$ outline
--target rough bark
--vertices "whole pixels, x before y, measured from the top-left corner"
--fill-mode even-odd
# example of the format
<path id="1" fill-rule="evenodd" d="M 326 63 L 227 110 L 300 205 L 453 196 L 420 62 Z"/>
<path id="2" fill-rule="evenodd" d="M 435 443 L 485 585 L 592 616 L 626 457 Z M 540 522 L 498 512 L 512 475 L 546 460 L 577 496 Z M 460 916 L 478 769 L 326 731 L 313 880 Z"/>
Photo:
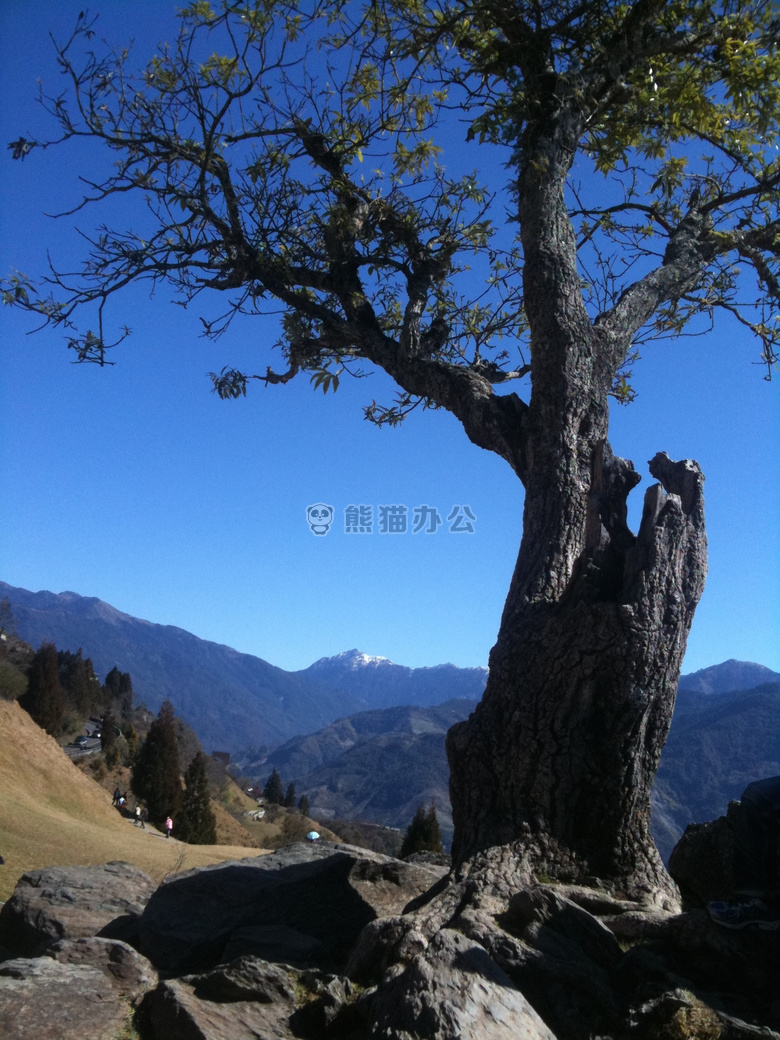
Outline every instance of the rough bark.
<path id="1" fill-rule="evenodd" d="M 672 715 L 679 670 L 692 617 L 703 587 L 706 559 L 701 472 L 694 462 L 673 463 L 663 453 L 651 461 L 651 472 L 661 482 L 648 489 L 640 531 L 634 542 L 625 528 L 622 540 L 605 538 L 599 546 L 581 551 L 559 596 L 545 600 L 527 595 L 526 550 L 521 553 L 497 642 L 491 654 L 489 683 L 482 701 L 470 719 L 453 727 L 448 736 L 456 862 L 493 845 L 552 838 L 540 870 L 572 880 L 594 875 L 610 879 L 633 895 L 673 892 L 650 836 L 650 790 Z M 625 482 L 625 468 L 612 459 L 608 470 Z M 527 516 L 531 533 L 546 517 Z M 602 500 L 602 513 L 615 501 L 611 494 Z"/>

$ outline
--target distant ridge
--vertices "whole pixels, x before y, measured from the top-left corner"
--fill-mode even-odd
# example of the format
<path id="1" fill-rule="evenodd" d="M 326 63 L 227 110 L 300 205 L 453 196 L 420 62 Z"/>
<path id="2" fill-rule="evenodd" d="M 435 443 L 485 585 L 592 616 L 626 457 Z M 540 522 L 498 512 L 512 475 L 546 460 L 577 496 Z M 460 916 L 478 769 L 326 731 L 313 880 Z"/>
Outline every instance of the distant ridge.
<path id="1" fill-rule="evenodd" d="M 478 699 L 484 690 L 488 672 L 487 668 L 459 668 L 449 663 L 414 669 L 397 664 L 384 657 L 366 655 L 355 648 L 329 658 L 322 658 L 306 669 L 296 674 L 314 679 L 327 686 L 344 690 L 362 698 L 374 709 L 403 705 L 432 706 L 440 704 L 444 701 L 461 698 Z"/>
<path id="2" fill-rule="evenodd" d="M 48 639 L 60 649 L 84 650 L 101 679 L 115 666 L 131 674 L 136 697 L 156 711 L 164 699 L 170 699 L 181 716 L 195 729 L 207 751 L 222 750 L 233 753 L 249 746 L 276 746 L 296 735 L 313 732 L 346 715 L 369 709 L 407 703 L 436 704 L 455 696 L 480 697 L 486 677 L 485 669 L 459 669 L 451 665 L 422 669 L 410 669 L 354 651 L 323 659 L 303 671 L 287 672 L 259 658 L 197 637 L 182 629 L 135 618 L 94 597 L 85 597 L 75 593 L 32 592 L 0 582 L 0 598 L 7 596 L 18 622 L 18 635 L 36 647 Z"/>
<path id="3" fill-rule="evenodd" d="M 733 691 L 750 689 L 766 683 L 780 682 L 780 674 L 760 664 L 729 659 L 723 663 L 705 668 L 680 677 L 679 691 L 709 695 L 718 695 Z"/>

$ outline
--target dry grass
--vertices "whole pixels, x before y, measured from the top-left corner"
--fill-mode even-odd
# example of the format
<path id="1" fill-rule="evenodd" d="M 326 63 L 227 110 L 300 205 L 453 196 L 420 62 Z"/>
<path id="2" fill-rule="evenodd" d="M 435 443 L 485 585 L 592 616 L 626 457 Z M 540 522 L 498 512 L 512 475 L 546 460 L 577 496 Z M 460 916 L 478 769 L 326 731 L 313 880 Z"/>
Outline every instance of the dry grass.
<path id="1" fill-rule="evenodd" d="M 54 865 L 97 864 L 119 859 L 134 863 L 158 881 L 168 874 L 222 861 L 258 855 L 260 850 L 243 845 L 189 846 L 164 836 L 148 825 L 144 831 L 125 819 L 111 806 L 111 793 L 80 771 L 66 756 L 53 738 L 46 735 L 15 702 L 0 701 L 0 851 L 6 862 L 0 869 L 0 900 L 7 900 L 20 876 L 27 870 Z"/>

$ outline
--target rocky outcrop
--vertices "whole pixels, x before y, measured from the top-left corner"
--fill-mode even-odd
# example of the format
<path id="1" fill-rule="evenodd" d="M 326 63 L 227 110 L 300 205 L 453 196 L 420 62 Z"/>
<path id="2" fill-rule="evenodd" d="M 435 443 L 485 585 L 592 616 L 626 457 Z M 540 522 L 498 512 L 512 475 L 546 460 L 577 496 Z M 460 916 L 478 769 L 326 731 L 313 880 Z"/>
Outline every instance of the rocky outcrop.
<path id="1" fill-rule="evenodd" d="M 401 972 L 379 988 L 371 1005 L 373 1024 L 372 1035 L 380 1037 L 434 1037 L 438 1040 L 461 1040 L 465 1037 L 477 1037 L 481 1040 L 557 1040 L 553 1034 L 509 977 L 481 945 L 450 929 L 444 928 L 437 933 L 423 951 L 416 955 Z"/>
<path id="2" fill-rule="evenodd" d="M 672 851 L 669 861 L 670 872 L 688 901 L 702 906 L 711 901 L 726 898 L 734 891 L 734 881 L 732 869 L 734 841 L 734 823 L 741 809 L 739 802 L 731 802 L 727 814 L 709 822 L 689 825 Z"/>
<path id="3" fill-rule="evenodd" d="M 114 1040 L 130 1027 L 135 1008 L 143 995 L 157 985 L 157 975 L 149 963 L 131 947 L 121 941 L 94 938 L 62 940 L 48 947 L 45 956 L 10 960 L 0 964 L 0 1037 L 9 1040 Z"/>
<path id="4" fill-rule="evenodd" d="M 431 886 L 444 872 L 442 868 L 410 864 L 348 845 L 300 843 L 268 855 L 195 870 L 164 883 L 150 899 L 141 918 L 139 947 L 163 973 L 180 975 L 200 971 L 247 954 L 284 962 L 296 967 L 334 970 L 343 963 L 363 927 L 375 918 L 401 912 L 408 903 Z"/>
<path id="5" fill-rule="evenodd" d="M 282 967 L 264 962 L 257 958 L 247 957 L 199 976 L 191 976 L 164 982 L 147 997 L 141 1016 L 153 1040 L 253 1040 L 259 1037 L 272 1037 L 276 1040 L 294 1040 L 295 1035 L 287 1024 L 295 1009 L 295 977 Z"/>
<path id="6" fill-rule="evenodd" d="M 0 945 L 21 956 L 32 955 L 58 939 L 87 937 L 97 935 L 133 941 L 140 915 L 157 886 L 144 872 L 128 863 L 113 862 L 100 866 L 51 867 L 24 873 L 11 897 L 0 910 Z"/>
<path id="7" fill-rule="evenodd" d="M 130 1018 L 133 1008 L 107 984 L 106 977 L 99 969 L 86 965 L 64 964 L 45 958 L 11 960 L 0 965 L 0 1035 L 6 1040 L 89 1040 L 115 1040 Z"/>
<path id="8" fill-rule="evenodd" d="M 293 1040 L 628 1040 L 780 1040 L 780 949 L 775 932 L 731 932 L 712 923 L 702 908 L 684 912 L 629 900 L 592 878 L 587 884 L 547 884 L 534 879 L 534 850 L 504 845 L 473 858 L 452 874 L 341 845 L 300 844 L 259 859 L 201 869 L 164 883 L 146 904 L 137 941 L 143 953 L 105 936 L 49 941 L 39 956 L 0 963 L 0 1036 L 13 1040 L 115 1038 L 131 1024 L 140 1040 Z"/>

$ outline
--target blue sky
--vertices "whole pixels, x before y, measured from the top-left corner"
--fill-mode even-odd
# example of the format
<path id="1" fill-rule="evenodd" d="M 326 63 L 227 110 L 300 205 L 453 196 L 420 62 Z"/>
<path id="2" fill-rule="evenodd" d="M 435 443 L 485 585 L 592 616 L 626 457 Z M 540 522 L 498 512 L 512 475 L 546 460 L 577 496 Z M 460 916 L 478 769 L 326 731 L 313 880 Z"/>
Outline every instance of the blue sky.
<path id="1" fill-rule="evenodd" d="M 29 336 L 30 320 L 5 308 L 0 311 L 2 370 L 0 393 L 0 578 L 16 586 L 98 596 L 131 615 L 180 627 L 292 670 L 352 647 L 408 665 L 484 665 L 495 636 L 521 533 L 522 487 L 502 460 L 469 444 L 456 419 L 443 412 L 417 412 L 398 430 L 379 430 L 363 420 L 361 405 L 393 397 L 387 377 L 344 382 L 336 395 L 311 390 L 304 378 L 285 387 L 256 388 L 238 402 L 220 402 L 211 392 L 207 374 L 229 364 L 262 370 L 277 333 L 271 321 L 244 323 L 215 345 L 200 338 L 197 314 L 172 305 L 167 294 L 136 289 L 125 296 L 115 315 L 134 329 L 110 368 L 72 365 L 61 335 L 47 331 Z M 632 496 L 635 520 L 649 479 L 645 462 L 659 450 L 698 460 L 705 472 L 711 574 L 691 632 L 684 672 L 733 658 L 757 661 L 780 671 L 779 529 L 780 385 L 763 381 L 755 346 L 738 327 L 725 323 L 711 336 L 648 345 L 635 371 L 636 403 L 614 410 L 611 438 L 615 452 L 633 460 L 645 479 Z M 69 0 L 5 0 L 0 10 L 0 119 L 2 126 L 0 271 L 42 272 L 47 254 L 65 261 L 77 247 L 74 224 L 90 230 L 100 219 L 97 211 L 53 222 L 43 214 L 67 208 L 80 198 L 77 175 L 96 160 L 83 145 L 33 154 L 23 163 L 10 161 L 4 142 L 44 134 L 46 123 L 35 102 L 37 76 L 57 90 L 57 71 L 46 32 L 65 37 L 82 6 Z M 119 44 L 136 35 L 139 58 L 172 32 L 168 6 L 158 0 L 100 4 L 102 35 Z M 435 534 L 379 534 L 377 509 L 386 504 L 416 508 L 433 506 L 444 521 Z M 350 505 L 374 506 L 375 531 L 361 536 L 344 532 L 344 509 Z M 334 525 L 324 538 L 311 534 L 305 509 L 321 501 L 335 507 Z M 465 506 L 474 514 L 473 533 L 451 533 L 445 520 L 453 508 Z"/>

